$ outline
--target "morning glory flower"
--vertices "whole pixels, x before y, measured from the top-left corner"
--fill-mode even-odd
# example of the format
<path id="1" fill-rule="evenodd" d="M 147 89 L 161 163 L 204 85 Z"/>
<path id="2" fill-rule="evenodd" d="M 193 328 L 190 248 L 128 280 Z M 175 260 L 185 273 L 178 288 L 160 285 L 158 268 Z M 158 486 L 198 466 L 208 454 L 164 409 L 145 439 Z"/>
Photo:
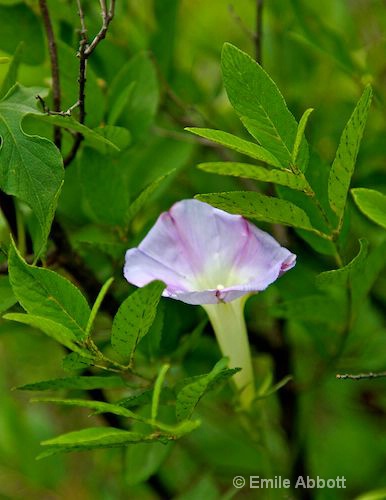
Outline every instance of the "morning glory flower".
<path id="1" fill-rule="evenodd" d="M 162 280 L 166 285 L 164 296 L 179 300 L 189 304 L 200 305 L 206 310 L 216 335 L 222 353 L 229 358 L 231 367 L 242 367 L 241 371 L 234 376 L 235 383 L 240 392 L 240 399 L 244 406 L 248 407 L 254 396 L 254 386 L 253 371 L 243 311 L 246 298 L 251 294 L 265 289 L 279 277 L 295 265 L 296 256 L 281 246 L 272 236 L 256 227 L 240 215 L 232 215 L 195 199 L 179 201 L 168 211 L 161 214 L 155 224 L 137 248 L 129 249 L 126 254 L 124 275 L 128 282 L 140 287 L 154 280 Z"/>

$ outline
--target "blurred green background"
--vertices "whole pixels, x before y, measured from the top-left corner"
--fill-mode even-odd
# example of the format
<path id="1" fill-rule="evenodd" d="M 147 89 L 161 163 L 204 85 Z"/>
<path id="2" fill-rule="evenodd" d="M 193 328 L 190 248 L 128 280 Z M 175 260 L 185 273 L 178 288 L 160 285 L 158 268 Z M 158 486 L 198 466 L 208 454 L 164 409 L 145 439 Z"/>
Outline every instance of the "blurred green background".
<path id="1" fill-rule="evenodd" d="M 291 493 L 232 488 L 234 475 L 279 475 L 290 478 L 289 463 L 295 462 L 295 471 L 326 478 L 345 477 L 348 489 L 301 491 L 298 498 L 352 499 L 372 490 L 385 490 L 372 498 L 386 498 L 386 379 L 356 382 L 335 380 L 336 372 L 382 370 L 386 368 L 386 273 L 380 274 L 348 340 L 345 351 L 336 363 L 331 363 L 342 321 L 339 303 L 320 304 L 319 314 L 307 314 L 306 306 L 289 321 L 279 318 L 274 306 L 281 300 L 315 295 L 315 274 L 335 267 L 328 257 L 319 255 L 290 230 L 281 241 L 299 256 L 297 268 L 268 290 L 248 301 L 247 319 L 260 382 L 271 371 L 275 380 L 292 372 L 296 383 L 269 399 L 257 427 L 264 428 L 270 459 L 249 440 L 227 402 L 203 401 L 197 411 L 204 424 L 192 434 L 173 444 L 138 445 L 129 449 L 65 455 L 36 461 L 41 441 L 59 433 L 90 425 L 87 411 L 28 403 L 31 393 L 11 391 L 12 386 L 62 376 L 62 349 L 37 331 L 2 320 L 0 324 L 0 497 L 12 499 L 147 499 L 166 498 L 215 500 L 221 498 L 291 498 Z M 89 127 L 109 122 L 117 89 L 123 86 L 130 71 L 139 81 L 134 100 L 116 119 L 116 124 L 127 127 L 132 133 L 132 145 L 112 159 L 108 169 L 100 169 L 101 156 L 89 147 L 66 171 L 66 179 L 57 213 L 71 234 L 71 240 L 101 281 L 114 273 L 118 278 L 115 294 L 124 299 L 129 286 L 119 279 L 125 246 L 134 246 L 144 235 L 162 209 L 167 209 L 174 201 L 205 192 L 250 188 L 239 180 L 204 173 L 195 168 L 198 162 L 224 160 L 224 150 L 204 145 L 182 130 L 186 126 L 205 126 L 226 130 L 241 136 L 246 134 L 228 101 L 221 81 L 220 54 L 225 40 L 255 56 L 256 2 L 251 0 L 226 1 L 222 0 L 118 0 L 116 15 L 107 37 L 91 58 L 87 98 Z M 306 108 L 315 108 L 307 132 L 308 141 L 326 163 L 333 160 L 341 131 L 366 83 L 372 83 L 375 94 L 352 185 L 377 189 L 386 194 L 385 140 L 386 64 L 386 3 L 380 0 L 310 1 L 265 0 L 263 12 L 262 64 L 280 88 L 297 120 Z M 24 58 L 18 79 L 24 86 L 50 86 L 50 69 L 36 1 L 14 2 L 2 0 L 0 5 L 1 55 L 12 55 L 19 41 L 25 41 Z M 49 2 L 58 39 L 65 107 L 72 103 L 76 85 L 77 16 L 75 1 L 53 0 Z M 150 180 L 175 169 L 158 195 L 135 220 L 123 245 L 115 207 L 122 202 L 122 209 Z M 196 308 L 164 301 L 168 328 L 163 338 L 164 356 L 173 351 L 204 315 Z M 366 237 L 375 249 L 385 237 L 384 232 L 366 219 L 350 201 L 345 255 L 347 259 L 356 254 L 358 237 Z M 208 371 L 220 355 L 208 325 L 185 357 L 185 373 L 192 375 Z M 96 33 L 100 25 L 98 2 L 84 2 L 89 33 Z M 24 129 L 48 135 L 51 131 L 27 118 Z M 98 327 L 102 339 L 111 319 L 101 316 Z M 0 78 L 6 74 L 7 63 L 0 66 Z M 225 387 L 221 397 L 230 398 L 230 391 Z M 276 332 L 280 322 L 284 339 Z M 140 58 L 127 67 L 131 57 Z"/>

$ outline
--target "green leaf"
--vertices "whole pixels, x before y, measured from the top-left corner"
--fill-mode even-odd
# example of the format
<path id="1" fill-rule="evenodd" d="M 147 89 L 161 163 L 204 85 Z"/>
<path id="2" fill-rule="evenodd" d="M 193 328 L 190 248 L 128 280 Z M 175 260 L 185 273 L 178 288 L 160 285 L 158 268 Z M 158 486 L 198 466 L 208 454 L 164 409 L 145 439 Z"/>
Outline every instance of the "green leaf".
<path id="1" fill-rule="evenodd" d="M 285 200 L 267 196 L 254 192 L 239 192 L 235 191 L 234 192 L 203 194 L 197 195 L 196 198 L 211 205 L 234 214 L 239 214 L 253 219 L 282 224 L 311 231 L 313 230 L 312 226 L 306 213 L 299 207 Z"/>
<path id="2" fill-rule="evenodd" d="M 361 211 L 371 220 L 386 229 L 386 196 L 378 191 L 370 189 L 362 188 L 356 188 L 351 190 L 355 202 Z"/>
<path id="3" fill-rule="evenodd" d="M 365 296 L 368 292 L 368 282 L 365 276 L 367 264 L 368 248 L 368 242 L 362 238 L 360 241 L 360 249 L 358 253 L 350 263 L 343 267 L 337 270 L 329 271 L 319 274 L 316 279 L 316 285 L 322 288 L 331 287 L 347 288 L 350 289 L 352 317 L 356 316 L 364 301 Z"/>
<path id="4" fill-rule="evenodd" d="M 139 341 L 147 334 L 155 318 L 158 304 L 162 293 L 165 288 L 165 284 L 159 281 L 154 281 L 141 288 L 140 288 L 133 293 L 121 304 L 114 318 L 112 329 L 111 340 L 112 346 L 119 355 L 123 357 L 129 357 L 130 364 L 132 363 L 135 351 Z"/>
<path id="5" fill-rule="evenodd" d="M 50 398 L 35 398 L 30 401 L 38 403 L 44 402 L 45 403 L 51 403 L 66 406 L 77 407 L 94 410 L 98 413 L 109 413 L 139 421 L 146 422 L 149 420 L 134 413 L 128 409 L 121 406 L 108 403 L 104 402 L 96 401 L 85 399 L 72 399 Z"/>
<path id="6" fill-rule="evenodd" d="M 48 380 L 27 384 L 17 387 L 18 390 L 37 391 L 55 390 L 64 389 L 77 389 L 82 390 L 105 389 L 122 388 L 127 386 L 120 376 L 75 376 L 73 377 L 67 377 Z"/>
<path id="7" fill-rule="evenodd" d="M 102 302 L 110 287 L 115 278 L 111 277 L 105 282 L 100 291 L 95 301 L 90 313 L 86 328 L 86 337 L 88 337 L 91 333 L 92 326 L 94 322 L 96 316 L 98 312 Z"/>
<path id="8" fill-rule="evenodd" d="M 63 360 L 62 365 L 64 370 L 69 371 L 83 371 L 88 367 L 94 365 L 94 358 L 89 355 L 87 357 L 87 351 L 83 351 L 79 352 L 73 352 L 67 355 Z"/>
<path id="9" fill-rule="evenodd" d="M 229 133 L 218 130 L 199 128 L 186 128 L 184 129 L 194 134 L 238 152 L 250 157 L 261 161 L 277 168 L 283 168 L 281 164 L 277 158 L 267 150 L 260 146 L 252 142 L 240 138 Z"/>
<path id="10" fill-rule="evenodd" d="M 9 54 L 14 54 L 20 42 L 24 42 L 25 47 L 23 60 L 30 65 L 38 65 L 44 63 L 45 54 L 44 39 L 42 26 L 40 21 L 31 8 L 24 4 L 20 4 L 11 6 L 0 6 L 1 31 L 0 44 L 0 50 L 4 51 Z"/>
<path id="11" fill-rule="evenodd" d="M 143 389 L 135 392 L 129 396 L 118 401 L 116 404 L 128 408 L 139 406 L 144 406 L 152 403 L 153 395 L 153 389 Z M 173 391 L 168 387 L 164 387 L 160 395 L 159 403 L 163 404 L 169 402 L 175 399 L 175 395 Z"/>
<path id="12" fill-rule="evenodd" d="M 16 84 L 0 102 L 0 133 L 2 140 L 2 147 L 0 151 L 0 188 L 8 194 L 16 196 L 30 206 L 38 222 L 40 235 L 40 241 L 35 250 L 38 255 L 45 244 L 53 217 L 64 176 L 64 172 L 60 153 L 53 143 L 41 137 L 28 135 L 23 132 L 21 125 L 24 116 L 30 113 L 37 113 L 35 96 L 38 92 L 38 89 L 22 87 Z"/>
<path id="13" fill-rule="evenodd" d="M 130 446 L 127 448 L 125 460 L 125 478 L 130 486 L 139 484 L 144 482 L 156 473 L 171 451 L 173 444 L 171 443 L 166 444 L 154 441 L 156 442 L 144 443 L 139 443 L 134 446 Z"/>
<path id="14" fill-rule="evenodd" d="M 118 120 L 125 109 L 129 105 L 132 94 L 136 84 L 135 82 L 131 82 L 126 88 L 124 88 L 117 98 L 114 101 L 108 116 L 108 125 L 115 125 Z"/>
<path id="15" fill-rule="evenodd" d="M 230 102 L 242 119 L 243 124 L 255 139 L 267 150 L 277 158 L 282 166 L 287 167 L 292 163 L 292 152 L 294 145 L 298 127 L 295 119 L 288 109 L 284 99 L 276 85 L 266 72 L 247 54 L 227 42 L 223 47 L 221 63 L 224 83 Z M 308 145 L 303 139 L 299 152 L 299 167 L 305 171 L 308 159 Z"/>
<path id="16" fill-rule="evenodd" d="M 28 325 L 34 328 L 38 329 L 57 342 L 72 350 L 77 352 L 81 350 L 79 346 L 76 343 L 77 339 L 72 331 L 63 325 L 45 317 L 36 315 L 19 313 L 8 313 L 2 317 L 8 320 L 16 321 L 20 323 Z"/>
<path id="17" fill-rule="evenodd" d="M 90 314 L 90 310 L 86 300 L 79 290 L 68 280 L 51 270 L 40 268 L 26 264 L 12 243 L 9 252 L 9 271 L 10 281 L 15 295 L 24 309 L 32 315 L 46 318 L 62 325 L 72 332 L 77 339 L 83 339 L 85 335 L 85 330 Z"/>
<path id="18" fill-rule="evenodd" d="M 269 182 L 290 187 L 290 188 L 303 191 L 307 186 L 304 178 L 297 176 L 291 172 L 286 170 L 270 169 L 260 166 L 242 163 L 232 162 L 211 162 L 207 163 L 202 163 L 198 165 L 198 168 L 206 172 L 219 174 L 220 175 L 227 175 L 244 178 L 252 179 L 265 182 Z"/>
<path id="19" fill-rule="evenodd" d="M 106 143 L 98 142 L 93 143 L 92 146 L 99 151 L 102 155 L 108 155 L 117 154 L 116 151 L 117 147 L 121 151 L 125 150 L 130 146 L 131 142 L 131 134 L 127 128 L 109 125 L 104 125 L 94 129 L 95 133 L 101 136 L 106 140 L 115 145 L 115 150 L 108 146 Z"/>
<path id="20" fill-rule="evenodd" d="M 135 141 L 146 133 L 155 116 L 158 105 L 159 98 L 159 94 L 156 70 L 149 54 L 145 52 L 142 52 L 137 54 L 131 59 L 127 63 L 116 76 L 110 87 L 109 98 L 109 108 L 114 111 L 113 119 L 119 125 L 127 127 L 130 131 Z M 133 91 L 126 90 L 133 84 Z M 124 101 L 127 100 L 127 105 L 123 106 Z"/>
<path id="21" fill-rule="evenodd" d="M 376 246 L 366 258 L 365 269 L 362 275 L 357 278 L 360 279 L 360 286 L 364 296 L 368 294 L 372 288 L 374 284 L 379 277 L 382 271 L 386 265 L 385 254 L 386 256 L 386 239 L 378 244 Z"/>
<path id="22" fill-rule="evenodd" d="M 192 378 L 194 382 L 186 383 L 177 395 L 176 406 L 176 416 L 179 421 L 190 418 L 195 408 L 202 397 L 209 391 L 213 389 L 218 384 L 226 380 L 240 370 L 240 368 L 227 369 L 228 359 L 223 357 L 208 374 Z"/>
<path id="23" fill-rule="evenodd" d="M 48 450 L 40 454 L 37 458 L 43 458 L 57 453 L 75 451 L 80 451 L 101 448 L 120 447 L 127 446 L 134 443 L 153 441 L 158 439 L 156 434 L 147 435 L 131 431 L 126 431 L 110 427 L 92 427 L 76 431 L 70 432 L 42 442 L 42 446 L 46 447 Z"/>
<path id="24" fill-rule="evenodd" d="M 20 42 L 16 48 L 15 52 L 12 59 L 7 72 L 2 83 L 0 91 L 0 96 L 1 98 L 6 95 L 9 90 L 14 86 L 17 81 L 18 70 L 21 62 L 24 48 L 24 43 Z"/>
<path id="25" fill-rule="evenodd" d="M 135 216 L 146 204 L 162 182 L 172 174 L 175 172 L 175 168 L 169 172 L 159 177 L 146 186 L 130 205 L 129 208 L 127 218 L 128 220 L 132 220 Z"/>
<path id="26" fill-rule="evenodd" d="M 161 368 L 154 385 L 152 400 L 151 411 L 151 417 L 154 421 L 157 417 L 160 400 L 160 396 L 162 389 L 162 385 L 163 385 L 166 374 L 170 367 L 170 364 L 164 364 Z"/>
<path id="27" fill-rule="evenodd" d="M 123 226 L 127 223 L 127 216 L 130 204 L 127 177 L 127 172 L 120 161 L 120 157 L 109 157 L 107 162 L 105 155 L 91 148 L 85 148 L 82 153 L 78 171 L 86 209 L 88 214 L 93 221 L 98 224 L 116 225 Z"/>
<path id="28" fill-rule="evenodd" d="M 318 275 L 316 279 L 316 284 L 322 288 L 332 286 L 336 286 L 342 288 L 347 286 L 352 278 L 356 274 L 361 274 L 368 252 L 368 242 L 362 238 L 360 241 L 360 249 L 358 253 L 350 263 L 340 269 L 324 272 Z"/>
<path id="29" fill-rule="evenodd" d="M 54 126 L 81 133 L 84 137 L 89 145 L 93 147 L 107 146 L 113 150 L 119 151 L 119 147 L 113 142 L 96 131 L 80 123 L 72 117 L 70 116 L 51 115 L 39 113 L 40 114 L 33 114 L 34 118 Z"/>
<path id="30" fill-rule="evenodd" d="M 288 375 L 284 377 L 280 381 L 270 387 L 263 388 L 259 391 L 258 395 L 257 400 L 265 398 L 270 396 L 278 391 L 286 385 L 292 380 L 293 380 L 293 376 L 292 375 Z"/>
<path id="31" fill-rule="evenodd" d="M 8 276 L 0 276 L 0 314 L 4 312 L 14 305 L 17 301 L 16 297 L 15 297 L 11 286 L 9 280 Z"/>
<path id="32" fill-rule="evenodd" d="M 292 153 L 292 161 L 293 165 L 296 165 L 301 145 L 304 138 L 304 134 L 308 119 L 310 115 L 313 111 L 313 108 L 308 108 L 303 114 L 300 121 L 298 126 L 294 145 Z"/>
<path id="33" fill-rule="evenodd" d="M 328 194 L 331 207 L 337 215 L 340 223 L 343 217 L 349 185 L 353 174 L 360 144 L 363 134 L 372 97 L 372 90 L 369 85 L 364 91 L 343 131 L 337 151 L 335 159 L 331 168 L 328 184 Z"/>

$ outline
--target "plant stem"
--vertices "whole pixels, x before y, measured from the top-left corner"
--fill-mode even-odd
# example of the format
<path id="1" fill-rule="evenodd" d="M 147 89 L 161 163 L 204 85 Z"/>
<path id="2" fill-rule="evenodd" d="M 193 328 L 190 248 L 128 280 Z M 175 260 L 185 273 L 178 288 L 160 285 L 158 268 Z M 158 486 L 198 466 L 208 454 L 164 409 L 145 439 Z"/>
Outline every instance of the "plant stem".
<path id="1" fill-rule="evenodd" d="M 52 82 L 53 102 L 54 112 L 60 112 L 61 108 L 61 98 L 60 79 L 58 57 L 56 43 L 51 20 L 46 0 L 38 0 L 47 37 L 51 68 Z M 61 150 L 62 134 L 60 127 L 54 127 L 54 142 L 58 149 Z"/>
<path id="2" fill-rule="evenodd" d="M 256 13 L 256 22 L 255 45 L 255 59 L 261 66 L 262 62 L 262 49 L 263 27 L 263 21 L 262 23 L 263 14 L 264 0 L 257 0 Z"/>
<path id="3" fill-rule="evenodd" d="M 231 368 L 239 367 L 243 369 L 234 375 L 233 379 L 237 388 L 240 393 L 240 401 L 243 408 L 248 410 L 255 395 L 254 384 L 254 377 L 249 344 L 243 311 L 246 298 L 244 297 L 228 303 L 211 304 L 203 306 L 207 313 L 214 330 L 218 343 L 223 354 L 229 358 Z"/>

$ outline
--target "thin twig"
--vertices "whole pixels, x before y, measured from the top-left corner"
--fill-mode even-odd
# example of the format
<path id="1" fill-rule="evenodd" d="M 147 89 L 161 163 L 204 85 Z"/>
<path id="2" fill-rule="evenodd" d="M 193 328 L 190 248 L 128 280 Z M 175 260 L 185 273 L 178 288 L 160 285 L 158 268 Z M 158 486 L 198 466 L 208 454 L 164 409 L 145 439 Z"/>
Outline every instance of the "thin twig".
<path id="1" fill-rule="evenodd" d="M 382 371 L 384 372 L 373 372 L 354 374 L 337 374 L 336 377 L 338 379 L 344 379 L 359 380 L 366 379 L 385 378 L 386 376 L 386 371 Z"/>
<path id="2" fill-rule="evenodd" d="M 58 57 L 57 48 L 51 20 L 46 0 L 39 0 L 39 4 L 47 37 L 51 67 L 53 100 L 54 112 L 60 112 L 61 108 L 61 98 L 60 79 Z M 54 142 L 58 149 L 61 149 L 62 137 L 62 132 L 60 127 L 54 127 Z"/>
<path id="3" fill-rule="evenodd" d="M 102 15 L 102 26 L 100 30 L 88 47 L 86 48 L 85 53 L 87 59 L 95 49 L 98 44 L 105 38 L 108 30 L 109 25 L 112 20 L 114 16 L 115 10 L 115 0 L 111 0 L 109 9 L 107 9 L 106 0 L 100 0 L 101 9 Z"/>
<path id="4" fill-rule="evenodd" d="M 90 44 L 88 44 L 87 33 L 84 12 L 82 7 L 81 0 L 77 0 L 78 13 L 81 27 L 80 34 L 79 50 L 77 55 L 79 59 L 79 72 L 78 81 L 79 87 L 78 100 L 75 107 L 79 107 L 79 123 L 85 124 L 86 112 L 85 102 L 86 98 L 85 91 L 87 76 L 87 61 L 97 46 L 105 37 L 110 24 L 114 16 L 115 8 L 115 0 L 111 0 L 108 9 L 106 0 L 100 0 L 102 19 L 102 26 L 101 28 Z M 74 159 L 83 140 L 83 134 L 77 133 L 71 149 L 64 161 L 64 166 L 68 166 Z"/>
<path id="5" fill-rule="evenodd" d="M 49 108 L 46 104 L 45 100 L 39 95 L 36 95 L 36 99 L 38 100 L 42 107 L 43 112 L 48 115 L 61 116 L 67 117 L 71 116 L 73 111 L 78 107 L 79 107 L 79 101 L 78 101 L 71 106 L 65 111 L 54 111 L 50 109 Z"/>

